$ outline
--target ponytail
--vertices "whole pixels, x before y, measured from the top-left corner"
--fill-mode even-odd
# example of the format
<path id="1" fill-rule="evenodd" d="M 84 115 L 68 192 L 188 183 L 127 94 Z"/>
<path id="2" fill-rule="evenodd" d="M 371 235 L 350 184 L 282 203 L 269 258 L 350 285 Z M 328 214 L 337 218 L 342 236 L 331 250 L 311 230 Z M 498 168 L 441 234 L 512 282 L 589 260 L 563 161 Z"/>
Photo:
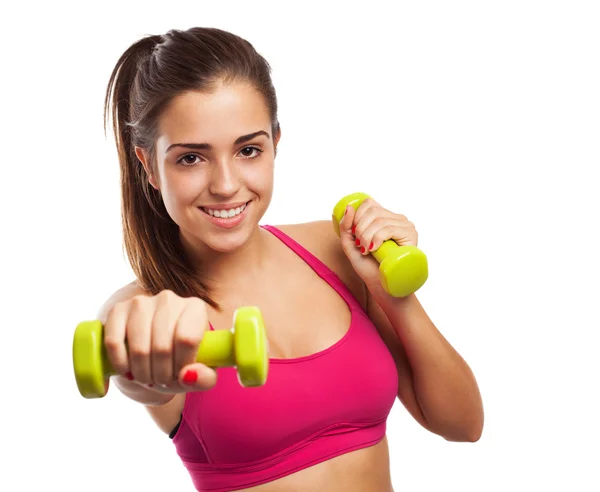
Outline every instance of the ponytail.
<path id="1" fill-rule="evenodd" d="M 142 289 L 154 295 L 167 288 L 183 297 L 197 296 L 215 308 L 219 308 L 218 304 L 210 298 L 208 290 L 193 270 L 180 241 L 178 227 L 169 216 L 159 191 L 150 185 L 146 172 L 135 153 L 135 146 L 139 145 L 147 150 L 150 156 L 151 166 L 155 166 L 155 154 L 152 140 L 141 138 L 146 132 L 138 130 L 148 108 L 140 110 L 131 104 L 136 98 L 140 81 L 140 71 L 147 71 L 155 48 L 162 41 L 162 36 L 148 36 L 131 45 L 120 57 L 110 77 L 105 97 L 104 128 L 106 134 L 108 118 L 112 119 L 112 129 L 116 144 L 120 166 L 121 194 L 121 212 L 124 247 L 133 271 Z"/>

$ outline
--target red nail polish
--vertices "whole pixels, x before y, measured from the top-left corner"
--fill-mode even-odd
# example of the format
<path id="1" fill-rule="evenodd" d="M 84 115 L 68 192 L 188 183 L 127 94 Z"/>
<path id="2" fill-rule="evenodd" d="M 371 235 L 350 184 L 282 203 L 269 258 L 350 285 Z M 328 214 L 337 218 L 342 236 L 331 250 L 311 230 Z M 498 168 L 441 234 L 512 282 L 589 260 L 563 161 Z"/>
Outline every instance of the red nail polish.
<path id="1" fill-rule="evenodd" d="M 360 240 L 358 239 L 356 239 L 356 244 L 357 246 L 360 245 Z"/>
<path id="2" fill-rule="evenodd" d="M 130 380 L 133 380 L 134 378 L 131 372 L 127 372 L 125 375 L 126 378 Z"/>
<path id="3" fill-rule="evenodd" d="M 369 248 L 369 250 L 372 250 L 374 245 L 373 241 L 372 243 L 371 241 Z"/>
<path id="4" fill-rule="evenodd" d="M 356 225 L 353 225 L 351 230 L 352 232 L 352 234 L 354 234 L 356 230 Z"/>
<path id="5" fill-rule="evenodd" d="M 361 253 L 364 253 L 365 251 L 365 247 L 361 247 Z"/>
<path id="6" fill-rule="evenodd" d="M 186 384 L 192 384 L 196 382 L 197 380 L 197 374 L 195 370 L 188 370 L 185 374 L 183 380 Z"/>

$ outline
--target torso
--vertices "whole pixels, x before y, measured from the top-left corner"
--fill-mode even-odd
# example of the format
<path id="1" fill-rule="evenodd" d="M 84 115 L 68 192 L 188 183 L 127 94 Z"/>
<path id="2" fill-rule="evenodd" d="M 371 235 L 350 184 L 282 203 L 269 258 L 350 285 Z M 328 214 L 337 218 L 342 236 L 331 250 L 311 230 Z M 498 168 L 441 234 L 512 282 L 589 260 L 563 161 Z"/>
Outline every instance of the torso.
<path id="1" fill-rule="evenodd" d="M 391 483 L 389 456 L 387 438 L 376 445 L 342 455 L 266 484 L 244 489 L 240 489 L 234 492 L 312 492 L 316 490 L 331 492 L 394 492 Z"/>
<path id="2" fill-rule="evenodd" d="M 230 328 L 234 309 L 242 305 L 256 305 L 260 307 L 268 333 L 269 356 L 273 358 L 294 358 L 306 356 L 326 349 L 344 337 L 349 328 L 351 317 L 349 307 L 336 291 L 296 254 L 268 232 L 263 231 L 275 255 L 274 260 L 264 273 L 264 278 L 259 287 L 251 285 L 230 293 L 226 299 L 220 299 L 222 311 L 209 310 L 210 323 L 217 329 Z M 306 492 L 314 490 L 365 492 L 392 492 L 389 470 L 389 461 L 387 439 L 375 445 L 339 456 L 269 483 L 242 490 L 249 492 Z M 323 237 L 323 229 L 331 224 L 312 223 L 278 227 L 281 231 L 295 239 L 336 273 L 364 308 L 366 295 L 362 284 L 347 262 L 340 247 L 339 255 Z M 160 410 L 153 416 L 161 428 L 167 432 L 177 424 L 184 406 L 185 395 L 178 395 L 168 406 L 168 411 Z"/>

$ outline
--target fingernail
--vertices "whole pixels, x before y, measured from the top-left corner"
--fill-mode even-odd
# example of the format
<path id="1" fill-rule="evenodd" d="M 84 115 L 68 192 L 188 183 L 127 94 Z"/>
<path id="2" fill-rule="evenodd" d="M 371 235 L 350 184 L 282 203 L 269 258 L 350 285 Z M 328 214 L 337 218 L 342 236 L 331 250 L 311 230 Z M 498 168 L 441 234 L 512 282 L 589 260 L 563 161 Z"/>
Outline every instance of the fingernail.
<path id="1" fill-rule="evenodd" d="M 361 247 L 361 253 L 364 253 L 365 251 L 365 247 L 363 247 L 365 246 Z"/>
<path id="2" fill-rule="evenodd" d="M 354 234 L 356 230 L 356 225 L 353 225 L 351 229 L 352 234 Z"/>
<path id="3" fill-rule="evenodd" d="M 358 239 L 356 239 L 356 245 L 359 246 L 360 244 L 360 240 Z"/>
<path id="4" fill-rule="evenodd" d="M 183 379 L 184 383 L 189 384 L 194 384 L 197 380 L 197 374 L 195 370 L 188 370 L 185 374 Z"/>
<path id="5" fill-rule="evenodd" d="M 369 250 L 372 250 L 374 245 L 373 241 L 372 243 L 371 241 L 369 248 Z"/>
<path id="6" fill-rule="evenodd" d="M 133 380 L 134 378 L 131 372 L 127 372 L 125 375 L 126 378 L 130 380 Z"/>

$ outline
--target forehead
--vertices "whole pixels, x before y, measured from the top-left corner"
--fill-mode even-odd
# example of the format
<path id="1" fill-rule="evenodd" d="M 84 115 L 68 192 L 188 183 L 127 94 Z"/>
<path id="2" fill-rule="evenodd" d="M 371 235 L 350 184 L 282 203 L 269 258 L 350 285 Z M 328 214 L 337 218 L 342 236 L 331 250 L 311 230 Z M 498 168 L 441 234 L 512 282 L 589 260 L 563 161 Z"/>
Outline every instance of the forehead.
<path id="1" fill-rule="evenodd" d="M 178 96 L 166 107 L 158 122 L 160 135 L 158 143 L 159 147 L 167 146 L 175 142 L 206 142 L 215 145 L 230 145 L 239 136 L 262 130 L 271 133 L 269 112 L 262 95 L 251 86 L 247 84 L 218 85 L 212 92 L 189 91 Z"/>

